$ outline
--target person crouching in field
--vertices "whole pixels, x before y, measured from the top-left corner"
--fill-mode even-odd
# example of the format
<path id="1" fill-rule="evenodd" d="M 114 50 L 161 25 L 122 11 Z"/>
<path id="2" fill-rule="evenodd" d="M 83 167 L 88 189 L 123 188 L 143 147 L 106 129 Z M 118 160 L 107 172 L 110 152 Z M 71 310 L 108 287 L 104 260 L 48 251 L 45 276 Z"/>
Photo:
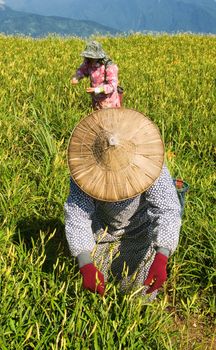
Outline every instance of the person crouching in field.
<path id="1" fill-rule="evenodd" d="M 99 43 L 95 41 L 90 41 L 87 45 L 85 49 L 81 54 L 84 58 L 83 62 L 77 70 L 74 76 L 72 77 L 71 82 L 74 85 L 78 84 L 79 80 L 85 77 L 90 77 L 90 84 L 91 86 L 86 89 L 87 93 L 90 93 L 92 97 L 92 104 L 94 109 L 111 108 L 111 107 L 116 108 L 120 107 L 120 98 L 117 90 L 118 86 L 118 69 L 117 65 L 112 62 L 108 57 L 104 51 Z"/>
<path id="2" fill-rule="evenodd" d="M 164 162 L 164 148 L 160 133 L 156 125 L 148 118 L 135 110 L 110 108 L 96 111 L 81 120 L 73 131 L 69 142 L 68 153 L 68 163 L 70 171 L 70 193 L 65 204 L 65 228 L 68 244 L 72 255 L 77 258 L 79 267 L 83 280 L 83 288 L 104 296 L 106 281 L 118 282 L 122 291 L 126 293 L 140 289 L 137 293 L 142 295 L 149 294 L 148 298 L 153 299 L 167 278 L 167 263 L 169 258 L 174 252 L 178 244 L 181 221 L 181 206 L 171 176 Z"/>

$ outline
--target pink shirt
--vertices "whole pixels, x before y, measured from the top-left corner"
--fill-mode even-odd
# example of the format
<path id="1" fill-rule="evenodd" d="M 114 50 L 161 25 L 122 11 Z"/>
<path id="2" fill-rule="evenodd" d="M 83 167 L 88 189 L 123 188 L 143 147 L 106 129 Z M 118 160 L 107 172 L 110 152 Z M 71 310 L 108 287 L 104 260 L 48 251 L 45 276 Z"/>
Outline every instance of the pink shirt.
<path id="1" fill-rule="evenodd" d="M 116 108 L 120 107 L 120 101 L 119 96 L 117 91 L 118 79 L 118 69 L 117 65 L 113 64 L 107 65 L 105 74 L 105 65 L 98 62 L 89 63 L 85 60 L 78 69 L 75 76 L 79 79 L 90 76 L 91 87 L 103 87 L 104 92 L 99 94 L 93 93 L 92 96 L 92 101 L 94 109 L 111 108 Z M 106 77 L 106 82 L 105 80 Z"/>

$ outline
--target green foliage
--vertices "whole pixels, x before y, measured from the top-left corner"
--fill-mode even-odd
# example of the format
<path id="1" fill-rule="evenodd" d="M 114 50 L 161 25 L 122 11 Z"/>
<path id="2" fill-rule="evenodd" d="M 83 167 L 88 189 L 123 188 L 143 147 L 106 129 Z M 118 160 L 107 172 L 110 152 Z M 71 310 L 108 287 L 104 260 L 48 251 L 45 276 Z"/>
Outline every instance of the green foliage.
<path id="1" fill-rule="evenodd" d="M 0 36 L 0 125 L 1 129 L 0 148 L 0 246 L 0 345 L 1 349 L 138 349 L 194 349 L 207 350 L 214 349 L 215 277 L 215 209 L 213 205 L 215 198 L 215 139 L 216 93 L 215 74 L 216 40 L 214 36 L 177 35 L 173 36 L 132 35 L 128 37 L 98 38 L 105 50 L 118 65 L 120 82 L 124 87 L 124 107 L 135 109 L 144 113 L 157 123 L 162 133 L 166 148 L 166 161 L 173 176 L 184 178 L 190 184 L 178 249 L 169 261 L 169 278 L 162 294 L 151 304 L 132 295 L 123 296 L 116 286 L 109 284 L 104 299 L 82 290 L 80 274 L 68 251 L 64 231 L 63 206 L 69 191 L 69 175 L 66 156 L 67 145 L 72 129 L 79 119 L 91 112 L 91 102 L 85 91 L 89 81 L 85 80 L 75 87 L 70 85 L 70 77 L 81 61 L 79 54 L 86 44 L 80 39 L 71 38 L 65 39 L 50 37 L 40 40 Z"/>

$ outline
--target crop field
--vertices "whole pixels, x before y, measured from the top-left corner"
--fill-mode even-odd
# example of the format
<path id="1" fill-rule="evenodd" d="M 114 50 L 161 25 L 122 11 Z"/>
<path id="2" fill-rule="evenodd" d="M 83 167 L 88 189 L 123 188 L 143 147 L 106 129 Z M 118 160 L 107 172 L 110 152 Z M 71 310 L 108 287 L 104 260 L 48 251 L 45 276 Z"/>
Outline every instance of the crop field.
<path id="1" fill-rule="evenodd" d="M 88 80 L 81 81 L 78 86 L 72 86 L 69 79 L 81 61 L 80 53 L 86 45 L 84 41 L 76 37 L 62 38 L 51 36 L 37 41 L 26 37 L 12 37 L 0 36 L 0 262 L 0 350 L 7 350 L 74 350 L 124 350 L 128 349 L 145 350 L 215 350 L 216 282 L 216 234 L 215 186 L 216 174 L 215 167 L 216 153 L 216 37 L 187 34 L 169 35 L 142 35 L 137 33 L 129 36 L 111 37 L 95 37 L 118 65 L 120 83 L 124 88 L 124 106 L 144 113 L 159 125 L 166 149 L 166 161 L 172 176 L 183 178 L 191 186 L 186 198 L 186 204 L 178 248 L 169 260 L 167 282 L 155 301 L 149 303 L 133 295 L 123 295 L 116 285 L 110 283 L 103 298 L 82 289 L 82 280 L 74 259 L 70 256 L 65 238 L 63 206 L 69 192 L 69 175 L 66 154 L 69 137 L 78 120 L 91 112 L 91 101 L 85 90 L 88 85 Z"/>

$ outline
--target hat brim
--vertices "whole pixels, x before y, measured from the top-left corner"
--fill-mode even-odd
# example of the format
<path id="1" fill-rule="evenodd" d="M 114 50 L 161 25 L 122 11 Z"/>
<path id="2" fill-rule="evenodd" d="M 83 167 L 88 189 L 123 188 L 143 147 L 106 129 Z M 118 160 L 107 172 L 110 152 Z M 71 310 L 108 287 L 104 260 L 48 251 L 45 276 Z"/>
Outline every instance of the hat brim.
<path id="1" fill-rule="evenodd" d="M 125 200 L 134 197 L 148 189 L 159 176 L 164 162 L 164 145 L 158 127 L 147 117 L 143 114 L 134 110 L 122 108 L 109 108 L 96 111 L 81 120 L 74 129 L 69 140 L 68 153 L 68 164 L 72 178 L 83 191 L 92 197 L 99 200 L 111 202 Z"/>
<path id="2" fill-rule="evenodd" d="M 89 52 L 85 52 L 85 51 L 81 53 L 81 56 L 86 58 L 99 59 L 104 59 L 106 56 L 106 54 L 94 55 L 96 54 Z"/>

